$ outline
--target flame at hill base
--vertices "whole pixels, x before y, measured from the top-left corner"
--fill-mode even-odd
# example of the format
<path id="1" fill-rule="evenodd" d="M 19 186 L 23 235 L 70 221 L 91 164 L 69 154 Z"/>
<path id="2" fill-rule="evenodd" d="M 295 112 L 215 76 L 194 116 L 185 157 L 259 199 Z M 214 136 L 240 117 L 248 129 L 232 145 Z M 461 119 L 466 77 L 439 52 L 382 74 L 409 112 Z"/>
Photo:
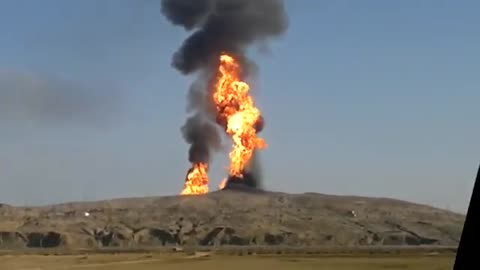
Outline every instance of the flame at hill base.
<path id="1" fill-rule="evenodd" d="M 223 150 L 222 135 L 226 135 L 233 142 L 229 157 L 230 162 L 224 188 L 230 188 L 229 183 L 235 182 L 235 186 L 244 185 L 257 189 L 261 186 L 261 167 L 257 158 L 257 151 L 266 147 L 265 141 L 257 136 L 265 124 L 260 111 L 255 105 L 246 79 L 254 70 L 251 65 L 255 62 L 247 56 L 248 49 L 255 45 L 261 44 L 263 48 L 267 48 L 270 41 L 282 36 L 290 25 L 283 0 L 161 0 L 161 14 L 174 26 L 179 26 L 189 34 L 172 56 L 171 66 L 184 75 L 196 74 L 197 78 L 190 86 L 187 97 L 187 111 L 189 115 L 181 130 L 184 139 L 189 146 L 188 157 L 191 166 L 186 178 L 185 189 L 181 194 L 202 194 L 208 192 L 208 182 L 207 169 L 211 164 L 211 156 Z"/>
<path id="2" fill-rule="evenodd" d="M 204 163 L 194 163 L 188 172 L 186 177 L 185 186 L 180 195 L 188 195 L 201 194 L 208 193 L 209 190 L 208 185 L 208 164 Z"/>
<path id="3" fill-rule="evenodd" d="M 256 148 L 263 149 L 266 145 L 265 141 L 261 138 L 257 137 L 257 133 L 262 125 L 261 111 L 255 106 L 253 98 L 249 92 L 250 88 L 248 84 L 240 80 L 239 76 L 241 71 L 239 63 L 231 56 L 223 53 L 220 57 L 220 64 L 218 70 L 219 75 L 217 77 L 213 99 L 217 109 L 217 122 L 225 128 L 225 132 L 233 139 L 233 146 L 229 155 L 230 161 L 229 175 L 238 177 L 242 177 L 242 172 L 252 156 L 253 152 Z"/>
<path id="4" fill-rule="evenodd" d="M 250 86 L 246 82 L 241 80 L 241 65 L 234 56 L 227 54 L 221 54 L 219 58 L 219 62 L 213 86 L 211 98 L 216 108 L 216 122 L 223 128 L 225 132 L 232 140 L 232 149 L 229 154 L 230 163 L 228 171 L 229 176 L 238 179 L 242 179 L 244 171 L 246 167 L 251 159 L 255 149 L 262 149 L 267 146 L 266 142 L 256 134 L 263 128 L 263 120 L 260 110 L 255 106 L 253 97 L 250 94 Z M 202 163 L 194 163 L 188 173 L 186 179 L 185 187 L 181 194 L 183 195 L 208 193 L 208 164 Z M 219 187 L 221 189 L 225 187 L 226 181 L 222 181 Z"/>

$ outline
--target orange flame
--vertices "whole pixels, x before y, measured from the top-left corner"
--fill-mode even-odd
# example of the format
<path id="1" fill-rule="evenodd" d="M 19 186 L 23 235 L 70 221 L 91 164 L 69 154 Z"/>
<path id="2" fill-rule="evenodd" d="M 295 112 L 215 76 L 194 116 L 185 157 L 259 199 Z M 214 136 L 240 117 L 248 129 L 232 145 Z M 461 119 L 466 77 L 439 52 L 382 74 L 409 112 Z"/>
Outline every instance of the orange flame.
<path id="1" fill-rule="evenodd" d="M 232 56 L 223 53 L 220 57 L 220 62 L 213 95 L 213 100 L 216 106 L 218 114 L 218 121 L 224 124 L 226 133 L 232 137 L 233 143 L 233 148 L 229 154 L 230 162 L 229 175 L 239 177 L 243 177 L 242 173 L 245 167 L 252 156 L 255 148 L 261 149 L 267 146 L 265 142 L 262 138 L 257 137 L 257 133 L 256 126 L 260 120 L 261 112 L 254 104 L 253 97 L 249 94 L 250 86 L 240 78 L 241 67 L 237 60 Z"/>
<path id="2" fill-rule="evenodd" d="M 226 178 L 222 180 L 218 186 L 218 187 L 220 190 L 224 189 L 227 183 L 227 179 Z"/>
<path id="3" fill-rule="evenodd" d="M 180 195 L 188 195 L 201 194 L 208 193 L 209 188 L 208 187 L 208 173 L 207 175 L 208 168 L 208 164 L 204 163 L 194 163 L 189 171 L 187 175 L 186 180 L 185 186 Z"/>
<path id="4" fill-rule="evenodd" d="M 217 121 L 224 126 L 226 133 L 231 136 L 233 142 L 233 146 L 229 156 L 230 160 L 229 175 L 241 178 L 244 169 L 250 160 L 256 148 L 262 149 L 267 146 L 266 142 L 261 138 L 257 137 L 257 127 L 261 120 L 261 111 L 255 106 L 253 98 L 250 94 L 250 86 L 240 78 L 241 68 L 240 64 L 234 57 L 227 54 L 221 54 L 217 77 L 215 78 L 214 89 L 212 98 L 217 110 Z M 181 193 L 183 195 L 201 194 L 208 193 L 208 164 L 204 163 L 194 163 L 187 176 L 185 186 Z M 219 185 L 219 189 L 225 188 L 228 179 L 223 179 Z"/>

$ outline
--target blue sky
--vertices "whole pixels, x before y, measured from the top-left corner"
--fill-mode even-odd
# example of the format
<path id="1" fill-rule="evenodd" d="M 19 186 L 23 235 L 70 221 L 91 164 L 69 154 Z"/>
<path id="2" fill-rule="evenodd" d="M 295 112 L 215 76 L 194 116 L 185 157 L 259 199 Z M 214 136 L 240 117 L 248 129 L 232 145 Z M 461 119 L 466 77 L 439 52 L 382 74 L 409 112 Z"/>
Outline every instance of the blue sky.
<path id="1" fill-rule="evenodd" d="M 312 192 L 391 197 L 429 204 L 458 211 L 466 210 L 479 160 L 480 71 L 480 22 L 478 1 L 307 1 L 285 0 L 290 24 L 285 36 L 271 42 L 269 53 L 261 53 L 254 46 L 250 54 L 260 68 L 252 90 L 266 120 L 266 127 L 262 134 L 270 146 L 260 154 L 268 189 L 289 192 Z M 0 96 L 0 114 L 0 191 L 0 201 L 13 204 L 42 204 L 65 201 L 102 199 L 115 197 L 176 194 L 181 190 L 187 167 L 187 146 L 179 130 L 186 117 L 186 94 L 193 77 L 183 76 L 170 67 L 171 56 L 188 34 L 182 28 L 171 26 L 161 14 L 159 1 L 95 0 L 49 1 L 5 0 L 0 11 Z M 212 190 L 224 176 L 227 152 L 215 155 L 210 174 Z M 82 100 L 85 106 L 73 111 L 81 115 L 62 115 L 62 111 L 76 104 L 67 100 Z M 66 101 L 64 108 L 46 102 L 43 95 Z M 11 97 L 17 87 L 26 94 Z M 62 91 L 70 91 L 65 99 Z"/>

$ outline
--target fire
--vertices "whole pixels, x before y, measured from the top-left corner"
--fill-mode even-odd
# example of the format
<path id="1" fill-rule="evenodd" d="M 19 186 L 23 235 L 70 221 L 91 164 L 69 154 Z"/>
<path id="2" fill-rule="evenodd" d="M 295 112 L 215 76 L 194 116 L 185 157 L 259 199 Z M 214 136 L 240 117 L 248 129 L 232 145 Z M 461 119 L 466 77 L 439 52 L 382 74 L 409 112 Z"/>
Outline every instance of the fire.
<path id="1" fill-rule="evenodd" d="M 227 179 L 226 178 L 222 180 L 218 186 L 218 187 L 220 190 L 224 189 L 227 183 Z"/>
<path id="2" fill-rule="evenodd" d="M 241 67 L 239 63 L 234 57 L 227 54 L 221 54 L 218 72 L 214 87 L 213 100 L 216 106 L 218 114 L 217 117 L 218 121 L 224 125 L 226 133 L 230 135 L 233 141 L 233 148 L 229 154 L 230 162 L 229 175 L 242 178 L 242 173 L 245 167 L 252 156 L 255 149 L 257 148 L 261 149 L 267 146 L 265 142 L 262 138 L 257 137 L 257 132 L 256 128 L 261 116 L 260 110 L 255 106 L 253 98 L 250 94 L 250 86 L 245 82 L 240 79 Z"/>
<path id="3" fill-rule="evenodd" d="M 194 163 L 188 173 L 186 179 L 185 186 L 180 195 L 188 195 L 201 194 L 208 193 L 209 188 L 208 187 L 208 164 L 204 163 Z"/>
<path id="4" fill-rule="evenodd" d="M 242 179 L 244 170 L 252 156 L 255 149 L 261 149 L 267 146 L 265 141 L 261 138 L 257 137 L 258 128 L 262 122 L 260 110 L 255 106 L 253 98 L 250 94 L 250 86 L 240 78 L 241 74 L 241 68 L 240 64 L 233 56 L 226 54 L 222 54 L 219 59 L 218 72 L 213 85 L 213 93 L 212 98 L 217 110 L 217 122 L 225 128 L 225 132 L 232 138 L 233 144 L 232 149 L 229 154 L 230 162 L 229 171 L 229 175 Z M 201 194 L 208 193 L 208 163 L 194 163 L 188 173 L 186 180 L 185 187 L 181 193 L 182 195 Z M 226 185 L 227 179 L 223 179 L 218 188 L 223 189 Z"/>

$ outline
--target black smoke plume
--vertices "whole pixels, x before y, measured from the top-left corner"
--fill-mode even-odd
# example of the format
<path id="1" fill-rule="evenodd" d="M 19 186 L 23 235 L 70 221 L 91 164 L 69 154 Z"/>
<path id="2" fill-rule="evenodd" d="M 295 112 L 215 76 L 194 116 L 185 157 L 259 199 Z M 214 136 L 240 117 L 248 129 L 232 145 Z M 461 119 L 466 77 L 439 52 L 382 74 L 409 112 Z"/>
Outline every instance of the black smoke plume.
<path id="1" fill-rule="evenodd" d="M 264 42 L 268 39 L 282 34 L 287 30 L 288 22 L 284 8 L 283 1 L 277 0 L 162 0 L 162 12 L 172 24 L 182 26 L 187 30 L 195 30 L 195 32 L 186 39 L 181 47 L 174 55 L 172 65 L 183 73 L 187 74 L 205 67 L 222 52 L 228 52 L 243 56 L 247 46 L 257 41 Z"/>
<path id="2" fill-rule="evenodd" d="M 191 145 L 189 151 L 189 161 L 192 163 L 210 163 L 210 151 L 220 149 L 221 145 L 221 139 L 217 131 L 217 128 L 210 122 L 205 119 L 199 114 L 195 114 L 195 115 L 187 119 L 186 124 L 181 128 L 185 141 Z"/>
<path id="3" fill-rule="evenodd" d="M 222 126 L 221 120 L 215 118 L 215 109 L 210 98 L 208 85 L 217 65 L 219 55 L 223 53 L 233 54 L 244 68 L 242 78 L 248 76 L 255 66 L 252 60 L 246 58 L 246 48 L 256 43 L 264 47 L 269 39 L 282 35 L 288 27 L 288 21 L 282 0 L 161 0 L 161 13 L 174 25 L 181 26 L 187 31 L 193 32 L 173 55 L 172 66 L 185 75 L 198 72 L 199 77 L 192 86 L 189 93 L 187 112 L 196 114 L 189 118 L 181 130 L 187 142 L 191 144 L 188 159 L 192 162 L 208 162 L 210 158 L 210 150 L 220 149 L 220 137 L 215 126 L 211 125 L 205 118 L 218 123 Z M 250 166 L 244 173 L 245 183 L 252 187 L 260 187 L 261 170 L 255 153 Z M 260 118 L 256 126 L 257 133 L 264 128 L 264 119 Z"/>

